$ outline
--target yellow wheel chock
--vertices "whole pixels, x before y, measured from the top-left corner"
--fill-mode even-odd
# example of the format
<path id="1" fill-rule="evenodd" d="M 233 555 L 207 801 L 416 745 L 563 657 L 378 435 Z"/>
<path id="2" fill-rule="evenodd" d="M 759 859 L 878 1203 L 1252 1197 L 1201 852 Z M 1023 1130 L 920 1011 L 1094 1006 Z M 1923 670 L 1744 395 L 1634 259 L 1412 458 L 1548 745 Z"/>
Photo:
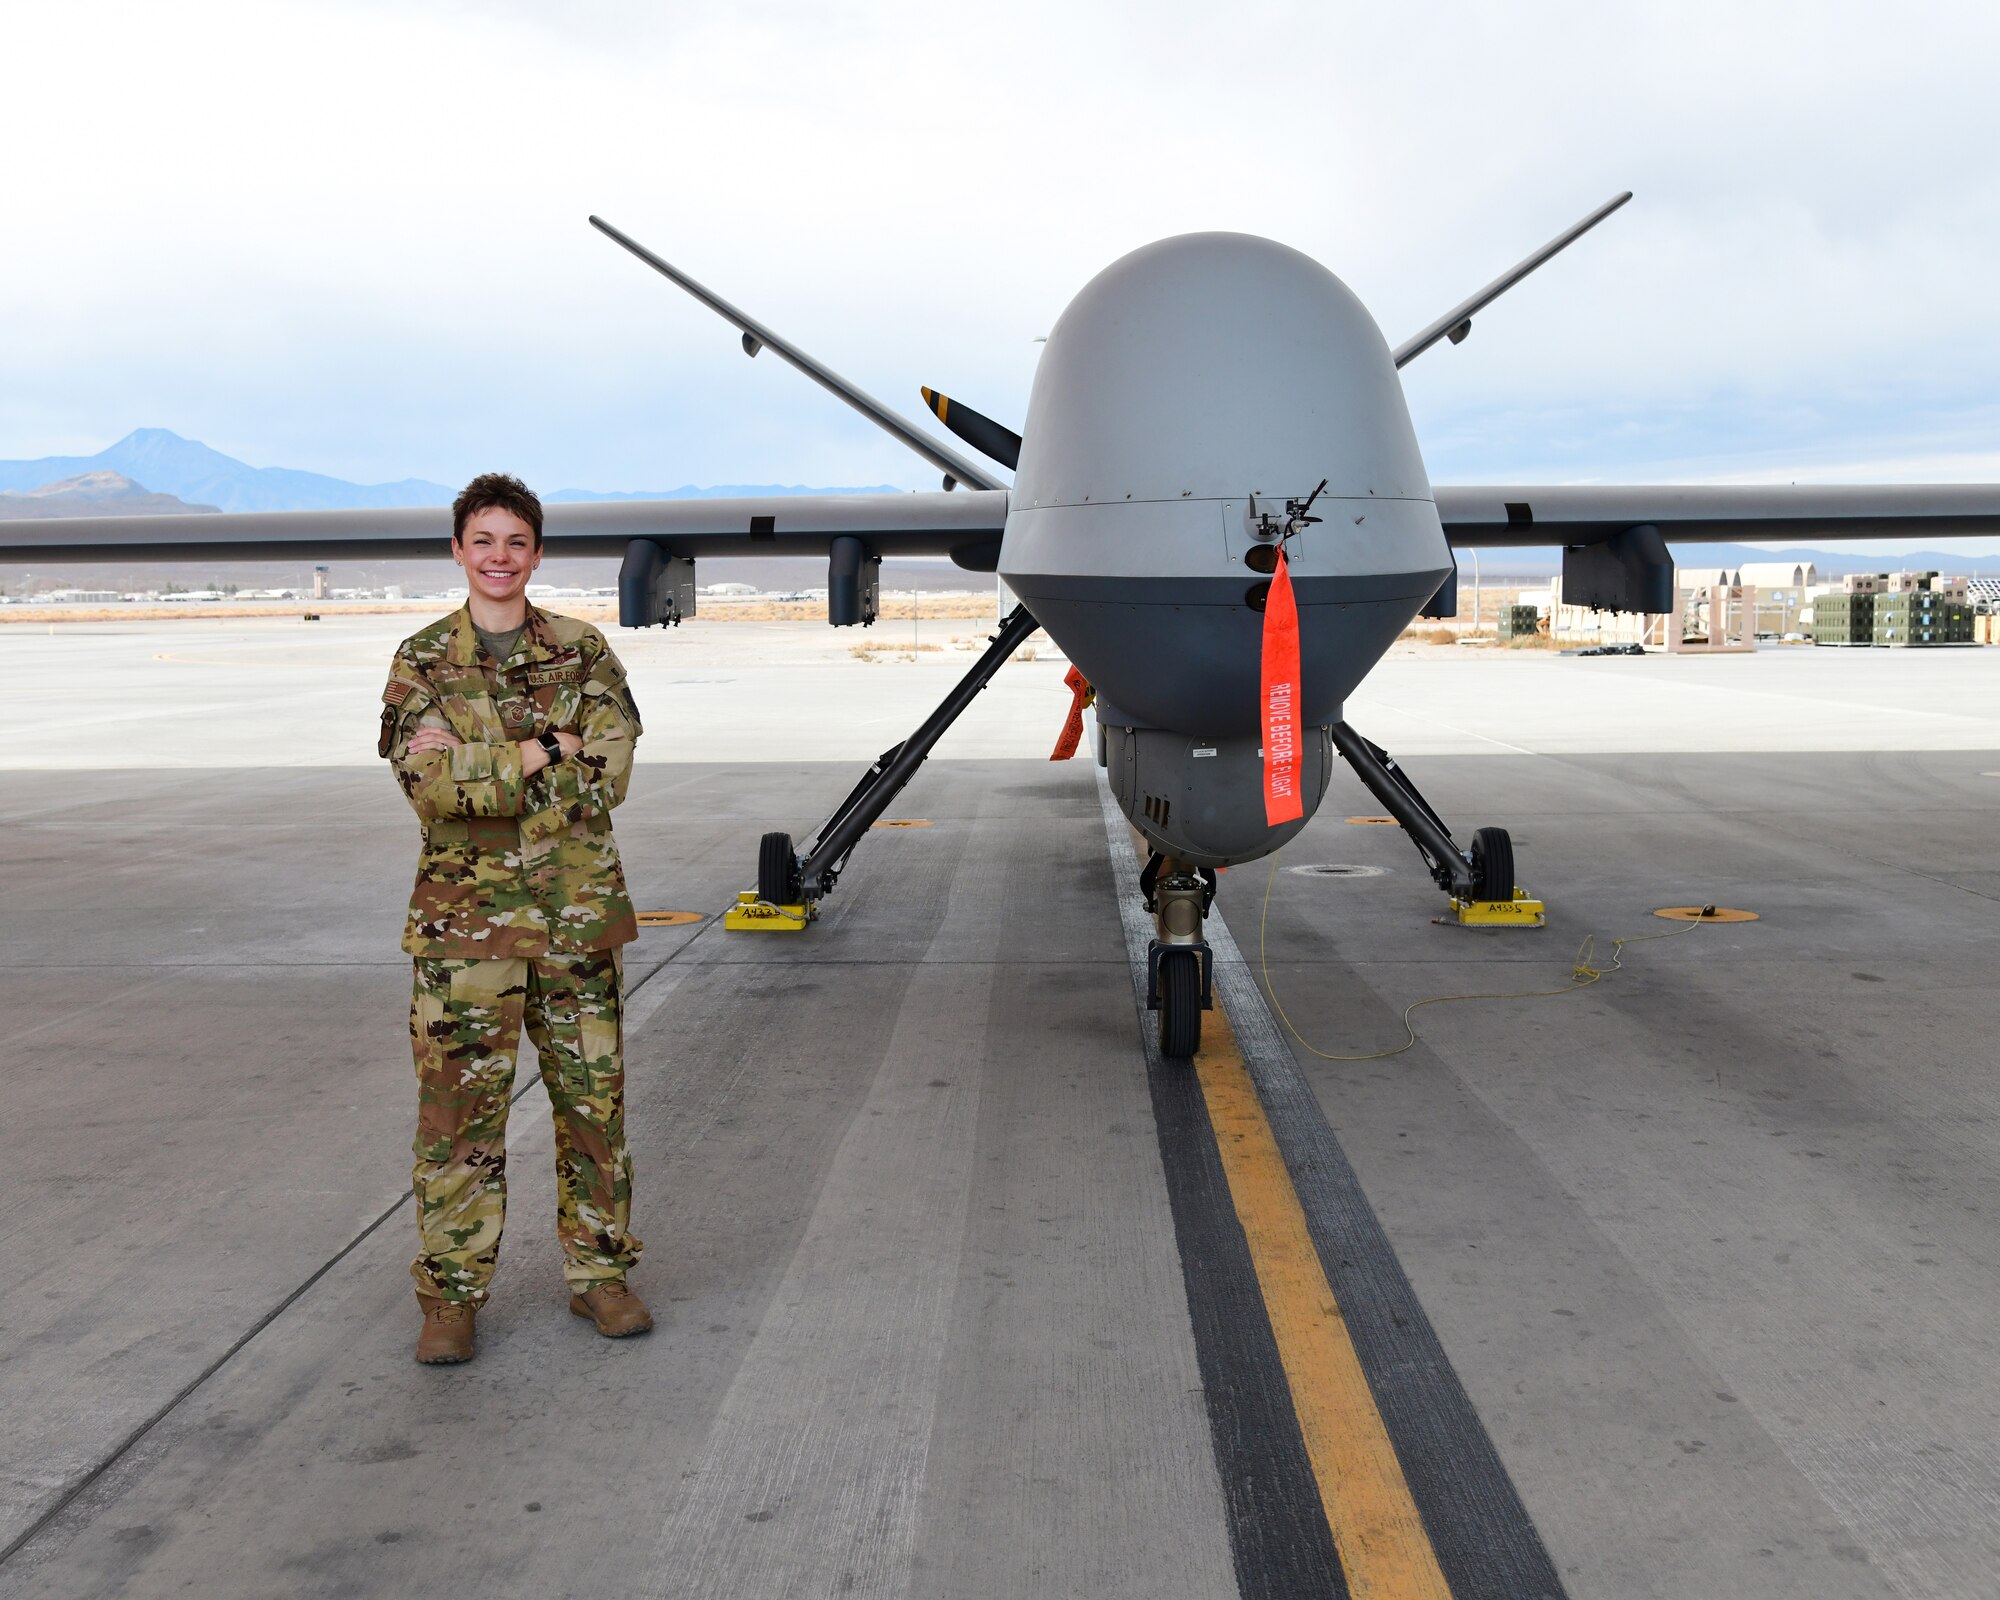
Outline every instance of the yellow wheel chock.
<path id="1" fill-rule="evenodd" d="M 1529 897 L 1524 890 L 1516 886 L 1511 900 L 1482 900 L 1451 898 L 1452 921 L 1462 926 L 1529 928 L 1546 926 L 1546 908 L 1544 902 Z"/>
<path id="2" fill-rule="evenodd" d="M 725 929 L 733 931 L 802 932 L 817 915 L 816 903 L 778 905 L 760 900 L 756 890 L 739 892 L 736 904 L 725 911 L 723 921 Z"/>

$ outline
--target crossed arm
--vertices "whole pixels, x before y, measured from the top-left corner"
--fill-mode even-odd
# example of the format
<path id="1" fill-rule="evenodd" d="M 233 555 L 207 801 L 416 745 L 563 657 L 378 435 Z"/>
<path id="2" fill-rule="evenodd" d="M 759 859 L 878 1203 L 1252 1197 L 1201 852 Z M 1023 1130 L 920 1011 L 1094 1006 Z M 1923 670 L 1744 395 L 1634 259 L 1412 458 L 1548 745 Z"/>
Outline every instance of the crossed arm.
<path id="1" fill-rule="evenodd" d="M 448 728 L 420 727 L 410 738 L 405 748 L 407 754 L 414 755 L 431 750 L 446 749 L 460 745 L 464 742 Z M 550 764 L 550 758 L 538 740 L 525 740 L 516 745 L 521 754 L 523 779 L 532 778 Z M 575 756 L 582 750 L 584 741 L 578 734 L 557 730 L 555 736 L 566 758 Z"/>
<path id="2" fill-rule="evenodd" d="M 639 723 L 623 684 L 623 673 L 613 659 L 585 690 L 576 731 L 552 730 L 563 755 L 553 764 L 538 739 L 470 744 L 448 726 L 433 703 L 410 699 L 404 708 L 407 734 L 385 724 L 384 748 L 411 803 L 421 817 L 520 816 L 524 840 L 533 842 L 592 815 L 606 813 L 623 800 Z"/>

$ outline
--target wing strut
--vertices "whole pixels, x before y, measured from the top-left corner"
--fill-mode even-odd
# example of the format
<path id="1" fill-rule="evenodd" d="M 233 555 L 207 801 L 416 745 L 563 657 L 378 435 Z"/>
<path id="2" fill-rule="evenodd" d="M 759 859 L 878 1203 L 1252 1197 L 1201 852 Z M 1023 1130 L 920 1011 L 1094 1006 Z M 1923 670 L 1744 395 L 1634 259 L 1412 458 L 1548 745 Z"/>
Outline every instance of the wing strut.
<path id="1" fill-rule="evenodd" d="M 915 451 L 946 475 L 948 488 L 953 482 L 975 489 L 998 489 L 1006 486 L 986 470 L 937 441 L 873 397 L 594 214 L 589 219 L 592 226 L 695 297 L 742 331 L 744 351 L 753 356 L 766 347 Z"/>
<path id="2" fill-rule="evenodd" d="M 1394 349 L 1392 358 L 1399 369 L 1441 339 L 1448 337 L 1453 344 L 1461 342 L 1469 332 L 1471 317 L 1633 198 L 1632 192 L 1625 191 L 1611 199 L 1555 238 Z"/>

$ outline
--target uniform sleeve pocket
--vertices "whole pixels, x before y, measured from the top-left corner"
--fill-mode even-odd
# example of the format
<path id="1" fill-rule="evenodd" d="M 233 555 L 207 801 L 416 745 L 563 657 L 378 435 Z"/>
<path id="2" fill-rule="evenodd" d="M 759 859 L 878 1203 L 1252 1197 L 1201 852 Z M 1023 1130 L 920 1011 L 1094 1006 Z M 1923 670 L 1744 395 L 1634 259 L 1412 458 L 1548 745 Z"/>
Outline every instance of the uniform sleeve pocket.
<path id="1" fill-rule="evenodd" d="M 421 684 L 402 676 L 392 676 L 384 690 L 378 756 L 389 758 L 400 742 L 413 731 L 424 712 L 432 706 L 434 698 Z"/>
<path id="2" fill-rule="evenodd" d="M 629 725 L 632 738 L 636 739 L 644 730 L 624 672 L 614 667 L 611 671 L 593 674 L 583 685 L 582 693 L 585 698 L 582 715 L 587 720 L 594 704 L 602 704 L 608 700 Z"/>

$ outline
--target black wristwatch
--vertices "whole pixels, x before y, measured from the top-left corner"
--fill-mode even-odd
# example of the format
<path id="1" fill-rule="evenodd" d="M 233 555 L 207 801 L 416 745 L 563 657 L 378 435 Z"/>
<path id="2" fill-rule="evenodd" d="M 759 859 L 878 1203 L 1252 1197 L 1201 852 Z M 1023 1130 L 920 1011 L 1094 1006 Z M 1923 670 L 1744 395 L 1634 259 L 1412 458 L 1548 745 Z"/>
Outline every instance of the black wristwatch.
<path id="1" fill-rule="evenodd" d="M 544 731 L 536 736 L 536 741 L 543 749 L 551 765 L 558 763 L 564 759 L 564 750 L 554 731 Z"/>

